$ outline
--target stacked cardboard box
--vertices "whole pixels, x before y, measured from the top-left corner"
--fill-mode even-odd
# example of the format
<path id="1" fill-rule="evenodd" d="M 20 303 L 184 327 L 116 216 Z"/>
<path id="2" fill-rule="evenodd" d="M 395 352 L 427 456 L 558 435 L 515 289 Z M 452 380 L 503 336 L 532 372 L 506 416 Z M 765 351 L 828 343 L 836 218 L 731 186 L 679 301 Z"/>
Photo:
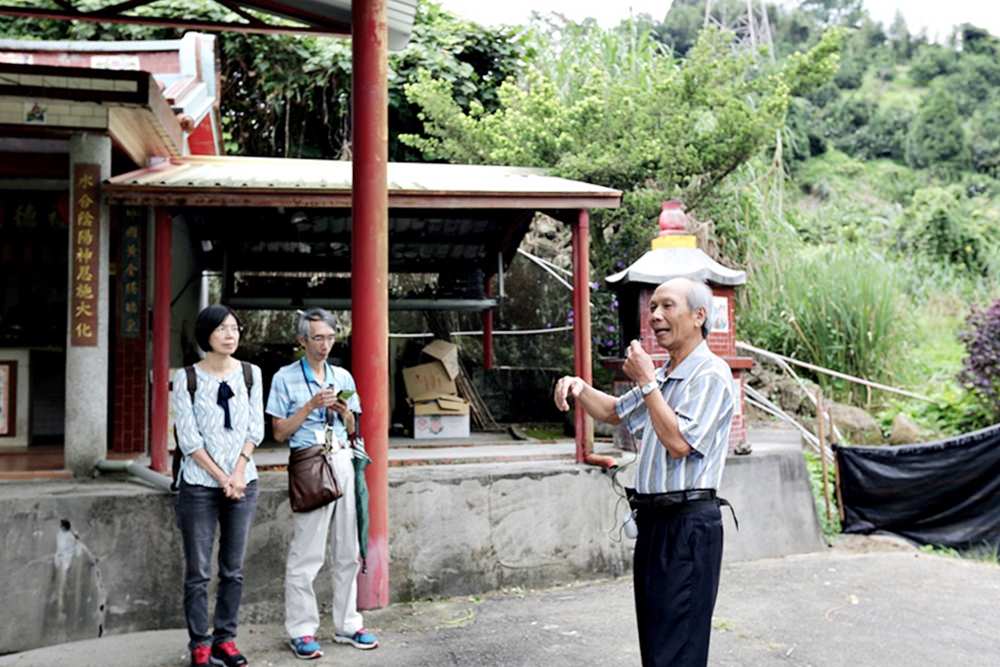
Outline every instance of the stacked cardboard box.
<path id="1" fill-rule="evenodd" d="M 468 437 L 470 430 L 470 412 L 468 402 L 458 395 L 455 379 L 459 375 L 458 350 L 455 345 L 441 340 L 434 340 L 422 349 L 422 353 L 434 360 L 427 363 L 404 369 L 403 376 L 408 402 L 413 408 L 413 434 L 415 439 Z"/>

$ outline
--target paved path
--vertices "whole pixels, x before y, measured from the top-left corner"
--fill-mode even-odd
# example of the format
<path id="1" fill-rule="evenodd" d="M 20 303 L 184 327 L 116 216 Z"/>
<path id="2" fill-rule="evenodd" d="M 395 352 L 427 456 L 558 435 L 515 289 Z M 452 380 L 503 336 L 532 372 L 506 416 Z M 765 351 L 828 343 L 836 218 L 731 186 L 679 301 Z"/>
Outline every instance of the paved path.
<path id="1" fill-rule="evenodd" d="M 721 667 L 801 667 L 946 665 L 968 667 L 1000 666 L 1000 631 L 996 620 L 1000 601 L 1000 567 L 904 550 L 861 553 L 840 547 L 825 553 L 725 565 L 714 625 L 711 665 Z M 378 632 L 384 646 L 368 653 L 326 643 L 326 657 L 310 664 L 394 667 L 441 666 L 446 665 L 560 667 L 639 665 L 630 581 L 630 577 L 535 591 L 506 591 L 481 598 L 462 598 L 397 605 L 367 615 L 367 624 Z M 151 667 L 186 665 L 183 630 L 165 630 L 80 642 L 0 658 L 0 666 L 72 665 L 76 667 L 141 665 Z M 303 665 L 283 645 L 283 631 L 277 624 L 242 627 L 240 644 L 255 666 Z"/>

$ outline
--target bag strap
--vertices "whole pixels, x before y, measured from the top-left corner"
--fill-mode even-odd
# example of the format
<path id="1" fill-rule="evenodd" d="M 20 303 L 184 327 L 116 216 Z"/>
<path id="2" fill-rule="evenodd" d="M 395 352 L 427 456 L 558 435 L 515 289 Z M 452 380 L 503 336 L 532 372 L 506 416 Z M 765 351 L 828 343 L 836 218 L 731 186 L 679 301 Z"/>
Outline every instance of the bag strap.
<path id="1" fill-rule="evenodd" d="M 180 446 L 176 425 L 174 425 L 174 431 L 175 447 L 173 452 L 171 469 L 172 474 L 171 491 L 178 491 L 178 483 L 179 473 L 183 456 Z M 193 365 L 189 365 L 184 367 L 186 378 L 186 387 L 191 403 L 193 410 L 197 388 L 197 375 Z"/>
<path id="2" fill-rule="evenodd" d="M 195 399 L 197 388 L 197 375 L 193 365 L 184 366 L 186 377 L 186 384 L 192 407 L 194 407 Z"/>
<path id="3" fill-rule="evenodd" d="M 246 386 L 248 395 L 249 395 L 254 383 L 253 379 L 252 364 L 246 361 L 242 361 L 241 363 L 243 374 L 244 382 Z"/>

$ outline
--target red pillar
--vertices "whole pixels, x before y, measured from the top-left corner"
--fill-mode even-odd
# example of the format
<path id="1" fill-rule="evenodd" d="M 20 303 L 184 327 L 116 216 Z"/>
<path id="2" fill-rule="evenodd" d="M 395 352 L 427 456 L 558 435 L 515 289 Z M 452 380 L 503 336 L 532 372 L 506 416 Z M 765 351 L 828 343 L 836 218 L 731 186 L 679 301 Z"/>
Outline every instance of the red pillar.
<path id="1" fill-rule="evenodd" d="M 386 0 L 355 0 L 352 4 L 352 49 L 353 63 L 352 86 L 353 121 L 352 252 L 352 330 L 358 334 L 352 337 L 352 368 L 363 403 L 362 430 L 372 463 L 367 469 L 370 521 L 366 574 L 359 575 L 358 606 L 363 609 L 384 608 L 389 602 L 388 500 L 388 431 L 389 427 L 388 356 L 388 236 L 387 147 L 388 129 L 387 56 Z"/>
<path id="2" fill-rule="evenodd" d="M 572 249 L 574 273 L 573 307 L 574 311 L 574 350 L 575 374 L 589 384 L 593 383 L 591 359 L 591 325 L 589 287 L 589 212 L 582 208 L 578 213 L 578 218 L 572 229 Z M 614 467 L 617 463 L 611 456 L 593 454 L 593 431 L 591 425 L 591 418 L 581 409 L 575 409 L 575 418 L 576 462 L 599 466 L 606 469 Z"/>
<path id="3" fill-rule="evenodd" d="M 153 326 L 152 393 L 150 455 L 152 469 L 162 473 L 168 473 L 167 454 L 168 441 L 169 375 L 171 277 L 172 217 L 166 209 L 156 208 L 155 214 Z"/>
<path id="4" fill-rule="evenodd" d="M 573 305 L 575 374 L 589 384 L 592 383 L 591 350 L 591 332 L 589 290 L 589 212 L 585 209 L 580 209 L 576 223 L 572 229 L 572 250 L 574 273 Z M 576 459 L 578 463 L 585 463 L 592 447 L 591 432 L 587 423 L 589 418 L 582 409 L 576 408 L 575 416 Z"/>
<path id="5" fill-rule="evenodd" d="M 492 369 L 494 362 L 493 336 L 494 313 L 493 309 L 484 310 L 482 315 L 483 337 L 482 341 L 483 349 L 483 366 L 486 371 Z M 485 294 L 488 299 L 492 296 L 492 287 L 490 279 L 486 279 Z"/>

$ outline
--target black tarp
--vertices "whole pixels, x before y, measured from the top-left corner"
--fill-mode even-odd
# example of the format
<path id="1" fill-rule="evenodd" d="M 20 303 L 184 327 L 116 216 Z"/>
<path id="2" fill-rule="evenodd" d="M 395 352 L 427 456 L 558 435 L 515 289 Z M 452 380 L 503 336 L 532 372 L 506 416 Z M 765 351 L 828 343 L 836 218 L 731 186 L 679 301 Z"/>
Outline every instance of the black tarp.
<path id="1" fill-rule="evenodd" d="M 840 482 L 845 518 L 843 529 L 847 533 L 891 532 L 921 543 L 963 548 L 985 544 L 1000 545 L 1000 424 L 982 430 L 933 443 L 891 447 L 835 447 L 839 468 Z"/>

